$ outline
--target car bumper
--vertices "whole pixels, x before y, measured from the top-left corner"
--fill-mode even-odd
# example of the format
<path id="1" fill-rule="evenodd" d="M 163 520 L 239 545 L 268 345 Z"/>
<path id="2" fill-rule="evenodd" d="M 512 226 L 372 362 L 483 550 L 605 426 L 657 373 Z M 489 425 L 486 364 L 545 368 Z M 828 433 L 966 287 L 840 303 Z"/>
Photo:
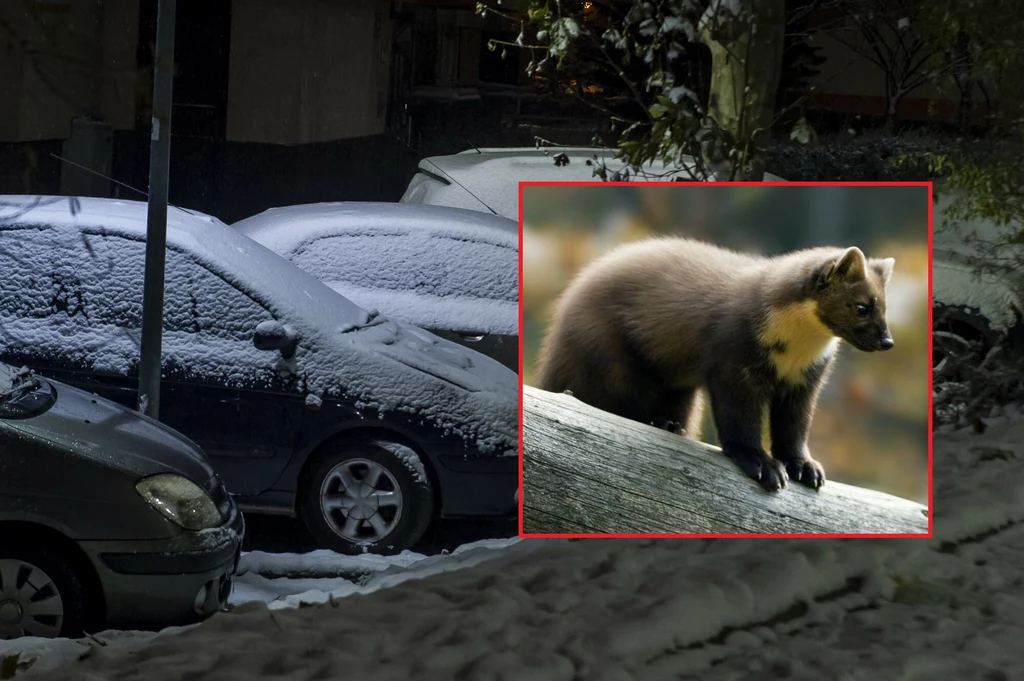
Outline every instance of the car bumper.
<path id="1" fill-rule="evenodd" d="M 199 532 L 185 531 L 171 539 L 139 541 L 81 541 L 80 545 L 89 557 L 98 576 L 105 600 L 106 626 L 110 628 L 156 628 L 193 623 L 211 615 L 226 604 L 237 568 L 245 528 L 243 515 L 234 508 L 231 517 L 222 526 Z"/>

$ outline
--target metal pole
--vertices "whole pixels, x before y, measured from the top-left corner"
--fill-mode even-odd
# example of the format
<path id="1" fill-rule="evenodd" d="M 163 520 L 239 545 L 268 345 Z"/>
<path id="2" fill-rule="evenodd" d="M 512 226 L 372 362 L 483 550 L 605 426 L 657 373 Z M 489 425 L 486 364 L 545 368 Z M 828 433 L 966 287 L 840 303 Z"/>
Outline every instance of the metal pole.
<path id="1" fill-rule="evenodd" d="M 161 374 L 163 301 L 164 295 L 168 185 L 170 146 L 176 0 L 159 0 L 154 61 L 154 90 L 152 120 L 148 209 L 139 387 L 139 409 L 152 418 L 158 418 Z"/>

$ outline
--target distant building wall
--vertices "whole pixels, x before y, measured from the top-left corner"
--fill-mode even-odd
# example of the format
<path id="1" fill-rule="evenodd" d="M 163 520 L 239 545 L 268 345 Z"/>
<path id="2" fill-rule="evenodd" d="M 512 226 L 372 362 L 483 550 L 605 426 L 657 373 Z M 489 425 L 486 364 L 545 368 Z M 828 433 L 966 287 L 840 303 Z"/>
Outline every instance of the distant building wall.
<path id="1" fill-rule="evenodd" d="M 384 133 L 391 52 L 391 21 L 389 0 L 361 0 L 357 2 L 339 2 L 331 0 L 233 0 L 227 120 L 227 141 L 292 145 L 374 135 Z"/>
<path id="2" fill-rule="evenodd" d="M 138 42 L 138 0 L 100 0 L 93 2 L 70 0 L 3 0 L 0 4 L 0 18 L 12 31 L 0 31 L 0 129 L 0 143 L 67 139 L 71 134 L 73 119 L 84 116 L 104 121 L 118 129 L 133 128 L 135 112 L 136 49 Z"/>

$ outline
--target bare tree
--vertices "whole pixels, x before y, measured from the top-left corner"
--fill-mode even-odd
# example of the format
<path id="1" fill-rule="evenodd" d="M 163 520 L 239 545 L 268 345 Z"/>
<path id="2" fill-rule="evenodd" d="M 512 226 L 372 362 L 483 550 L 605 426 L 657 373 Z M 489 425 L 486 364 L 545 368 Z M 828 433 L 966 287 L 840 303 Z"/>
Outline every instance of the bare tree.
<path id="1" fill-rule="evenodd" d="M 845 20 L 828 31 L 834 38 L 878 67 L 884 73 L 886 97 L 885 126 L 891 130 L 897 121 L 899 104 L 908 93 L 953 72 L 962 62 L 963 54 L 945 50 L 928 40 L 920 20 L 924 9 L 924 0 L 842 0 L 839 4 Z"/>

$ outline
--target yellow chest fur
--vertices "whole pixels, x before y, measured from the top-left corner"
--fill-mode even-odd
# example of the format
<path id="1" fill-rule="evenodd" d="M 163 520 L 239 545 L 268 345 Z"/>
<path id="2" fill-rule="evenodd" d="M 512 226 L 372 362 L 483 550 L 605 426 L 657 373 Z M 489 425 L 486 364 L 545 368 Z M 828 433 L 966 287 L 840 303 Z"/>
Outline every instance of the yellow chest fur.
<path id="1" fill-rule="evenodd" d="M 759 339 L 767 346 L 783 346 L 784 350 L 773 348 L 769 354 L 769 358 L 780 378 L 794 384 L 804 383 L 804 370 L 821 361 L 836 350 L 839 340 L 820 320 L 817 313 L 817 303 L 813 300 L 777 307 L 771 311 Z"/>

